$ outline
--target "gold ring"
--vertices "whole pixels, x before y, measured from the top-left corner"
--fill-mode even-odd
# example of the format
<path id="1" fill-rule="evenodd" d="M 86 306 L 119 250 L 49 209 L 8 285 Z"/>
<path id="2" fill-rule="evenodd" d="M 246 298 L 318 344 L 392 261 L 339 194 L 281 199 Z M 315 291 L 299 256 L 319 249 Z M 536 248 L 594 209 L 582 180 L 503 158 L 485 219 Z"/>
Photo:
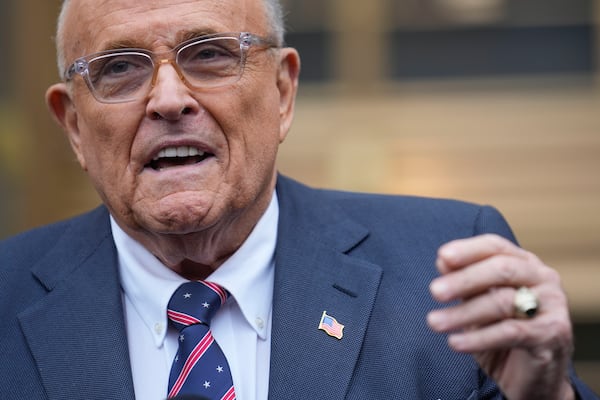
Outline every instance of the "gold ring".
<path id="1" fill-rule="evenodd" d="M 529 288 L 525 287 L 520 287 L 516 292 L 514 299 L 514 303 L 515 313 L 517 318 L 533 318 L 536 314 L 539 308 L 539 302 L 536 296 Z"/>

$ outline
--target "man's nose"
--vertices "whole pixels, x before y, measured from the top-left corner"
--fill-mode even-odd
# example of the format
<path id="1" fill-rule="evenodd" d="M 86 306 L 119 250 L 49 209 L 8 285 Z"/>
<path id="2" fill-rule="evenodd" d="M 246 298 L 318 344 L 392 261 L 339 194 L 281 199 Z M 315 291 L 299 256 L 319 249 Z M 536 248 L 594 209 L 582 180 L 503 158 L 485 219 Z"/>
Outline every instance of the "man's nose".
<path id="1" fill-rule="evenodd" d="M 168 120 L 176 120 L 180 119 L 182 115 L 197 112 L 200 108 L 198 103 L 191 93 L 191 89 L 185 84 L 185 79 L 176 65 L 171 61 L 167 60 L 163 60 L 158 63 L 152 82 L 153 84 L 149 96 L 149 100 L 147 106 L 147 115 L 152 118 L 158 118 Z"/>

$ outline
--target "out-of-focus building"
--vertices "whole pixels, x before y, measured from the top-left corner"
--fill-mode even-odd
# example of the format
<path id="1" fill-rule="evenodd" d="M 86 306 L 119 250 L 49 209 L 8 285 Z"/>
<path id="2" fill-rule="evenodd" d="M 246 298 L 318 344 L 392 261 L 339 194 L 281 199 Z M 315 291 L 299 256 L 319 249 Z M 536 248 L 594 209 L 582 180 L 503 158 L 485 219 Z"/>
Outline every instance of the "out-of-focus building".
<path id="1" fill-rule="evenodd" d="M 561 272 L 575 318 L 577 371 L 599 392 L 600 360 L 600 290 L 600 166 L 600 91 L 598 85 L 598 25 L 600 21 L 600 0 L 286 0 L 289 44 L 299 49 L 304 63 L 295 124 L 281 151 L 280 170 L 313 185 L 355 190 L 457 198 L 496 205 L 506 215 L 522 244 Z M 5 56 L 0 66 L 0 237 L 89 209 L 100 202 L 77 165 L 65 139 L 46 113 L 43 97 L 46 87 L 57 79 L 52 38 L 59 0 L 6 0 L 0 3 L 0 50 Z"/>

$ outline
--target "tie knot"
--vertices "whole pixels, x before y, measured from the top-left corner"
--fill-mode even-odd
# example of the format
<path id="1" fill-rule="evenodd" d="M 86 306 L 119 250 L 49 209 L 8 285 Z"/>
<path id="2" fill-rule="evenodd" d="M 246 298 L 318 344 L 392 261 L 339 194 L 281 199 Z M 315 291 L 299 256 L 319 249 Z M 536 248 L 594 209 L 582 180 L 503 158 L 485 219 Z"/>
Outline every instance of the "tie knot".
<path id="1" fill-rule="evenodd" d="M 167 313 L 170 321 L 180 330 L 190 325 L 202 323 L 208 325 L 220 306 L 224 304 L 227 299 L 228 293 L 223 288 L 216 284 L 210 282 L 200 281 L 193 281 L 182 284 L 174 293 L 169 301 Z"/>

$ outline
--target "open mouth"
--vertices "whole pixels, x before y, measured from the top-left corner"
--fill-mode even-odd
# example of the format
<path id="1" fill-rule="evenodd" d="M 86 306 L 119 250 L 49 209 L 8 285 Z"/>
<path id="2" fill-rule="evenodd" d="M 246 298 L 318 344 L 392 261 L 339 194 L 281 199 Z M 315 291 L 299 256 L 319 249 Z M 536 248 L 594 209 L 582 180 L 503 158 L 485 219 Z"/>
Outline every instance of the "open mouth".
<path id="1" fill-rule="evenodd" d="M 202 151 L 195 147 L 189 146 L 179 146 L 177 147 L 168 147 L 161 150 L 159 152 L 145 167 L 158 171 L 165 169 L 176 167 L 197 164 L 214 155 L 203 151 Z"/>

